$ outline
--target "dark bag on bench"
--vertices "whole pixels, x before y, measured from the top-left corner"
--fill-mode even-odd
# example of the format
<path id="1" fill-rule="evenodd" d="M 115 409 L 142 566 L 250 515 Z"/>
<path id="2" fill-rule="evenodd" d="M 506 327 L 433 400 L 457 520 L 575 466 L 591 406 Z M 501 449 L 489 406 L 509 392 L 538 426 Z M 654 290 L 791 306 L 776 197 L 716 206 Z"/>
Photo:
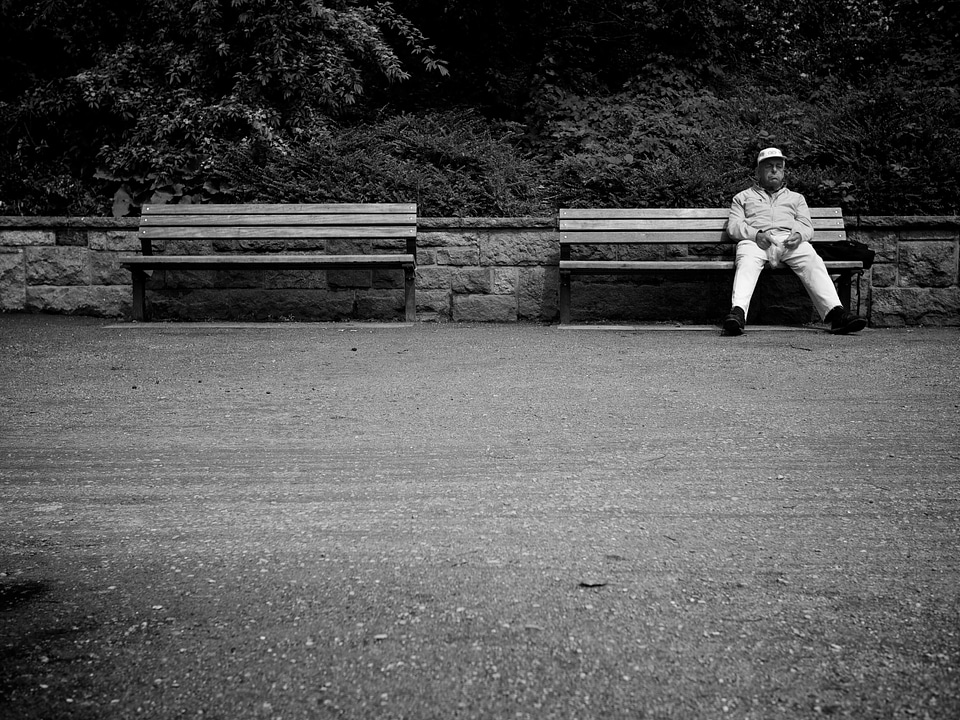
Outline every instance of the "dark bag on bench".
<path id="1" fill-rule="evenodd" d="M 846 240 L 832 242 L 814 243 L 814 248 L 823 260 L 834 261 L 862 261 L 864 269 L 868 269 L 872 266 L 875 256 L 875 251 L 869 248 L 866 244 L 855 241 Z"/>

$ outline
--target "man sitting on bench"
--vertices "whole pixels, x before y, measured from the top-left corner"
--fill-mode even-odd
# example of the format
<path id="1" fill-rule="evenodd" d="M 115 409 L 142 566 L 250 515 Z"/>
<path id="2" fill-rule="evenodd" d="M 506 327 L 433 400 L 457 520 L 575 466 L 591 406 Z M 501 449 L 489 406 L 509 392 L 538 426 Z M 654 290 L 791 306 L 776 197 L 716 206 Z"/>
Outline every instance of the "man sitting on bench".
<path id="1" fill-rule="evenodd" d="M 736 252 L 736 267 L 730 312 L 723 321 L 724 335 L 738 336 L 743 333 L 750 302 L 761 272 L 768 263 L 774 267 L 781 262 L 789 266 L 799 277 L 823 321 L 831 324 L 831 333 L 846 334 L 862 330 L 867 325 L 865 320 L 844 308 L 823 261 L 809 242 L 814 233 L 807 204 L 803 195 L 787 189 L 784 182 L 785 158 L 778 148 L 766 148 L 758 154 L 755 185 L 733 197 L 727 228 L 730 237 L 738 241 Z"/>

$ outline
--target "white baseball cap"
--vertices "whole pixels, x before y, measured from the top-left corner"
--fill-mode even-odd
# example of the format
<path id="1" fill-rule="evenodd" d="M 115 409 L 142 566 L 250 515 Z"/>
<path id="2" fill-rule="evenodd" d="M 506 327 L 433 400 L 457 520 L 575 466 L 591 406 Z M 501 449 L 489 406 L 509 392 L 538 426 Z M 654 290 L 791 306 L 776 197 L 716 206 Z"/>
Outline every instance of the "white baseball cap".
<path id="1" fill-rule="evenodd" d="M 784 160 L 786 159 L 779 149 L 774 147 L 770 147 L 762 150 L 757 157 L 757 167 L 765 160 L 773 158 L 778 158 Z"/>

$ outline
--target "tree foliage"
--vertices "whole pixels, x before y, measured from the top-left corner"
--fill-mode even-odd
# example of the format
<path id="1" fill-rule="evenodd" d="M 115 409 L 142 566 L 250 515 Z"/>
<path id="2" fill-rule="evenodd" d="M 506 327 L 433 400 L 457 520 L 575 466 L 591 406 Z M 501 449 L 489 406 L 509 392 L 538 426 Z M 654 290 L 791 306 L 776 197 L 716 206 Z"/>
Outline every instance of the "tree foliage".
<path id="1" fill-rule="evenodd" d="M 221 151 L 222 146 L 254 136 L 276 144 L 354 105 L 370 85 L 407 80 L 411 59 L 438 73 L 447 72 L 420 32 L 388 3 L 353 0 L 145 0 L 118 8 L 93 0 L 5 0 L 1 7 L 6 39 L 19 37 L 14 65 L 18 72 L 0 107 L 6 163 L 23 171 L 48 165 L 54 174 L 59 170 L 126 184 L 135 193 L 179 182 L 202 182 L 205 161 Z M 50 50 L 60 59 L 55 63 L 43 57 Z M 28 50 L 34 41 L 41 47 L 34 55 Z"/>
<path id="2" fill-rule="evenodd" d="M 902 0 L 491 0 L 149 0 L 124 5 L 90 0 L 0 0 L 0 54 L 9 73 L 0 89 L 0 197 L 3 212 L 87 213 L 132 212 L 143 201 L 212 201 L 251 197 L 293 200 L 298 176 L 304 197 L 356 197 L 374 189 L 385 197 L 423 197 L 437 213 L 515 214 L 567 204 L 715 205 L 742 185 L 757 147 L 777 143 L 790 153 L 793 181 L 815 200 L 861 212 L 956 212 L 960 118 L 960 4 Z M 469 164 L 412 157 L 385 133 L 386 128 L 437 150 L 455 141 L 478 150 Z M 364 157 L 382 159 L 384 181 L 376 183 Z M 265 184 L 259 188 L 227 169 L 242 166 Z M 345 156 L 368 168 L 362 178 L 341 160 Z M 521 193 L 509 178 L 523 178 L 529 187 Z"/>

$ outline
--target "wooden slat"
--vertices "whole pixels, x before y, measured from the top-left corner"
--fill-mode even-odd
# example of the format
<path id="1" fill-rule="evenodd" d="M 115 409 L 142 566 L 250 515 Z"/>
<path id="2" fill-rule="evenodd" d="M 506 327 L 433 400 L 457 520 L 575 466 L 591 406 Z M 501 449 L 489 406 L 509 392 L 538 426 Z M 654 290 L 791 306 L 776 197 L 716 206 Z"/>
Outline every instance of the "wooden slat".
<path id="1" fill-rule="evenodd" d="M 566 232 L 560 236 L 560 245 L 593 244 L 734 244 L 737 242 L 724 234 L 720 230 L 687 232 L 671 231 L 658 232 L 650 231 L 639 232 L 623 231 L 614 232 L 604 231 L 592 231 Z M 817 230 L 812 243 L 842 240 L 847 238 L 844 230 Z"/>
<path id="2" fill-rule="evenodd" d="M 628 219 L 624 218 L 610 219 L 583 219 L 562 221 L 559 227 L 560 231 L 618 231 L 622 230 L 641 231 L 655 231 L 666 232 L 678 230 L 721 230 L 726 226 L 727 218 L 716 218 Z M 842 229 L 844 225 L 842 218 L 818 218 L 813 220 L 814 229 Z"/>
<path id="3" fill-rule="evenodd" d="M 728 218 L 730 208 L 589 208 L 585 209 L 573 208 L 562 208 L 559 212 L 560 221 L 582 219 L 616 219 L 620 218 L 661 219 L 686 218 L 690 219 L 715 218 Z M 842 218 L 842 209 L 837 207 L 826 208 L 808 208 L 812 218 Z"/>
<path id="4" fill-rule="evenodd" d="M 729 215 L 729 208 L 590 208 L 588 209 L 560 209 L 559 216 L 561 222 L 574 220 L 595 219 L 703 219 L 716 218 L 725 220 Z"/>
<path id="5" fill-rule="evenodd" d="M 152 268 L 156 269 L 173 268 L 213 269 L 238 268 L 306 269 L 315 268 L 351 268 L 380 266 L 397 268 L 415 265 L 415 256 L 407 254 L 382 254 L 327 256 L 318 255 L 265 255 L 208 255 L 186 256 L 121 256 L 120 265 L 131 268 Z"/>
<path id="6" fill-rule="evenodd" d="M 587 244 L 662 244 L 666 243 L 687 244 L 727 244 L 734 242 L 722 234 L 722 229 L 705 231 L 670 232 L 642 231 L 619 231 L 615 232 L 601 231 L 590 231 L 568 232 L 563 233 L 560 238 L 561 245 Z"/>
<path id="7" fill-rule="evenodd" d="M 379 203 L 371 204 L 321 203 L 317 204 L 161 204 L 144 205 L 142 209 L 142 215 L 183 215 L 256 214 L 279 213 L 277 214 L 353 214 L 358 213 L 385 214 L 416 214 L 418 206 L 414 203 Z"/>
<path id="8" fill-rule="evenodd" d="M 309 227 L 192 227 L 141 227 L 139 234 L 140 239 L 158 240 L 167 239 L 191 240 L 212 239 L 268 239 L 367 238 L 382 239 L 415 237 L 416 233 L 416 226 L 393 226 Z"/>
<path id="9" fill-rule="evenodd" d="M 560 260 L 560 272 L 614 273 L 627 273 L 632 271 L 697 270 L 732 270 L 736 264 L 732 261 L 719 260 L 713 261 L 568 261 Z"/>
<path id="10" fill-rule="evenodd" d="M 173 215 L 145 216 L 141 218 L 140 226 L 155 227 L 189 226 L 198 227 L 235 226 L 280 226 L 284 227 L 315 226 L 362 226 L 407 225 L 416 226 L 417 219 L 415 215 L 405 214 L 354 214 L 332 215 L 304 214 L 281 214 L 227 214 L 205 215 Z"/>
<path id="11" fill-rule="evenodd" d="M 622 273 L 656 271 L 720 270 L 733 270 L 736 262 L 724 260 L 696 261 L 573 261 L 561 260 L 559 264 L 560 272 L 597 274 L 606 273 Z M 863 264 L 859 261 L 825 261 L 826 268 L 834 270 L 848 270 L 861 269 Z"/>

